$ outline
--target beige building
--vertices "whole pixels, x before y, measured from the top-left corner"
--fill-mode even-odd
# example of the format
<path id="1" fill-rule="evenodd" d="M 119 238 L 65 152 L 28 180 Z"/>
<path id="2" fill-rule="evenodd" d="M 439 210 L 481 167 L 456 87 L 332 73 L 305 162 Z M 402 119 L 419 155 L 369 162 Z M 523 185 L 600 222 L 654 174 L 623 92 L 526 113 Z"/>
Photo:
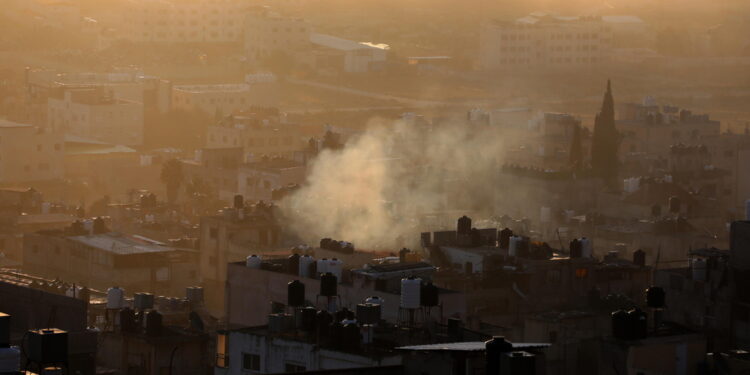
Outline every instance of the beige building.
<path id="1" fill-rule="evenodd" d="M 118 27 L 121 31 L 119 38 L 133 42 L 190 43 L 215 43 L 238 42 L 242 40 L 242 27 L 247 8 L 246 0 L 130 0 L 127 4 L 125 12 L 122 16 L 123 23 Z"/>
<path id="2" fill-rule="evenodd" d="M 47 121 L 48 126 L 55 130 L 66 134 L 115 144 L 134 145 L 139 145 L 143 143 L 144 120 L 144 109 L 142 103 L 115 98 L 112 92 L 102 87 L 93 87 L 95 88 L 59 89 L 49 97 Z"/>
<path id="3" fill-rule="evenodd" d="M 63 157 L 64 147 L 62 138 L 59 134 L 47 129 L 0 119 L 0 183 L 28 182 L 33 181 L 48 181 L 62 178 L 64 174 Z"/>
<path id="4" fill-rule="evenodd" d="M 251 85 L 244 84 L 224 84 L 202 85 L 181 85 L 173 86 L 172 93 L 172 109 L 190 112 L 203 112 L 211 115 L 218 114 L 225 116 L 248 107 L 253 103 L 251 89 Z"/>
<path id="5" fill-rule="evenodd" d="M 278 53 L 282 53 L 297 59 L 299 55 L 309 52 L 311 45 L 310 40 L 311 28 L 307 22 L 300 18 L 285 17 L 264 9 L 252 11 L 246 18 L 244 26 L 244 43 L 245 55 L 250 62 L 257 63 L 269 58 Z"/>
<path id="6" fill-rule="evenodd" d="M 246 159 L 251 161 L 264 155 L 292 158 L 295 152 L 305 149 L 308 139 L 298 125 L 285 123 L 275 116 L 267 116 L 252 114 L 245 114 L 226 118 L 216 125 L 208 127 L 207 136 L 207 148 L 242 147 Z"/>
<path id="7" fill-rule="evenodd" d="M 604 62 L 608 61 L 612 42 L 612 27 L 599 16 L 564 17 L 543 13 L 532 13 L 531 15 L 509 22 L 494 21 L 483 26 L 480 37 L 480 50 L 479 63 L 481 68 L 487 70 L 510 69 L 569 68 L 597 66 Z"/>

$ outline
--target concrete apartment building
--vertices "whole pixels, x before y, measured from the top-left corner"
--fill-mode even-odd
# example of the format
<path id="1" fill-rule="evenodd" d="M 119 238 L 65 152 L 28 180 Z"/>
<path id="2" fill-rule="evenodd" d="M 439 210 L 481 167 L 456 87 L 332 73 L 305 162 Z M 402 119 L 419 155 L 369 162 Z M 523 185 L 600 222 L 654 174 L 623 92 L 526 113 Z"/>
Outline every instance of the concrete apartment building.
<path id="1" fill-rule="evenodd" d="M 245 18 L 244 29 L 244 47 L 245 55 L 249 62 L 256 64 L 261 63 L 275 55 L 284 54 L 296 60 L 304 59 L 304 55 L 310 50 L 311 45 L 310 41 L 311 27 L 303 18 L 286 17 L 266 9 L 255 9 Z"/>
<path id="2" fill-rule="evenodd" d="M 239 147 L 243 150 L 244 160 L 251 161 L 257 161 L 264 155 L 271 157 L 278 156 L 293 159 L 295 152 L 304 150 L 310 137 L 309 133 L 304 133 L 301 126 L 284 122 L 276 115 L 265 115 L 261 113 L 251 113 L 249 114 L 240 114 L 224 118 L 215 125 L 208 127 L 206 139 L 206 147 L 210 149 L 218 148 Z"/>
<path id="3" fill-rule="evenodd" d="M 50 128 L 66 134 L 114 144 L 119 144 L 131 146 L 142 144 L 144 135 L 144 104 L 137 102 L 116 98 L 112 92 L 102 87 L 86 88 L 69 89 L 59 88 L 48 98 L 48 108 L 47 123 Z"/>
<path id="4" fill-rule="evenodd" d="M 30 273 L 52 278 L 58 277 L 77 284 L 103 290 L 113 286 L 119 286 L 130 292 L 141 291 L 164 295 L 182 295 L 186 286 L 193 285 L 197 280 L 197 255 L 194 251 L 176 248 L 144 237 L 114 232 L 89 231 L 79 222 L 80 227 L 76 229 L 76 223 L 62 231 L 44 231 L 26 235 L 24 239 L 24 269 Z"/>
<path id="5" fill-rule="evenodd" d="M 222 316 L 224 309 L 224 296 L 227 278 L 227 263 L 244 260 L 250 253 L 279 248 L 281 241 L 281 229 L 273 217 L 274 207 L 260 202 L 250 207 L 243 206 L 224 209 L 220 215 L 202 217 L 200 228 L 200 277 L 202 284 L 206 291 L 206 307 L 216 316 Z"/>
<path id="6" fill-rule="evenodd" d="M 334 36 L 316 33 L 310 34 L 310 41 L 313 45 L 314 63 L 314 67 L 318 70 L 334 72 L 355 73 L 364 73 L 381 71 L 385 69 L 388 52 L 390 48 L 387 44 L 379 44 L 367 42 L 360 42 L 349 40 Z"/>
<path id="7" fill-rule="evenodd" d="M 177 85 L 172 88 L 172 109 L 176 111 L 197 112 L 203 112 L 212 116 L 216 115 L 227 116 L 251 106 L 253 102 L 252 98 L 251 85 L 244 84 L 223 84 L 201 85 Z"/>
<path id="8" fill-rule="evenodd" d="M 596 67 L 608 61 L 612 42 L 612 27 L 600 17 L 591 16 L 565 17 L 542 13 L 534 13 L 511 22 L 494 21 L 483 26 L 480 36 L 479 66 L 483 69 L 488 70 L 549 69 L 591 67 Z"/>
<path id="9" fill-rule="evenodd" d="M 231 43 L 241 41 L 243 36 L 242 32 L 244 19 L 247 12 L 247 0 L 164 0 L 160 1 L 140 0 L 131 0 L 126 4 L 125 11 L 121 18 L 122 22 L 119 26 L 119 38 L 133 42 L 180 43 Z"/>
<path id="10" fill-rule="evenodd" d="M 0 119 L 0 183 L 9 183 L 47 181 L 59 179 L 64 176 L 64 166 L 63 162 L 64 146 L 61 134 L 52 130 L 34 126 Z"/>
<path id="11" fill-rule="evenodd" d="M 305 181 L 306 175 L 306 169 L 305 165 L 292 160 L 281 158 L 270 158 L 264 157 L 257 161 L 244 164 L 239 168 L 238 175 L 238 192 L 251 201 L 264 201 L 269 202 L 273 200 L 273 191 L 294 184 L 301 184 Z"/>

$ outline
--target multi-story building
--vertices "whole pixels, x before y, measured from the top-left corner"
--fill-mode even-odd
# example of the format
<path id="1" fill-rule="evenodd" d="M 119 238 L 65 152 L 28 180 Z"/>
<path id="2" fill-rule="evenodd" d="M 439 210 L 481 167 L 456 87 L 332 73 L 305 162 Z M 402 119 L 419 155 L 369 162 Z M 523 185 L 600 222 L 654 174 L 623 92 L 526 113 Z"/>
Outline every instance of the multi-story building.
<path id="1" fill-rule="evenodd" d="M 197 254 L 192 250 L 175 248 L 154 240 L 139 236 L 99 230 L 97 224 L 87 228 L 88 224 L 78 222 L 62 231 L 43 231 L 26 235 L 24 239 L 24 269 L 33 274 L 49 277 L 60 277 L 80 285 L 101 289 L 117 285 L 129 291 L 144 291 L 164 295 L 181 295 L 186 287 L 192 285 L 197 281 Z"/>
<path id="2" fill-rule="evenodd" d="M 178 85 L 173 87 L 172 92 L 172 109 L 190 112 L 203 112 L 209 115 L 227 116 L 247 108 L 253 105 L 251 89 L 251 85 L 243 84 L 188 85 Z"/>
<path id="3" fill-rule="evenodd" d="M 611 26 L 604 22 L 601 17 L 591 16 L 565 17 L 542 13 L 532 13 L 531 15 L 509 22 L 496 21 L 484 25 L 480 37 L 480 50 L 479 63 L 481 68 L 486 70 L 509 69 L 522 69 L 596 67 L 609 60 L 612 38 Z"/>
<path id="4" fill-rule="evenodd" d="M 224 300 L 227 277 L 227 263 L 244 260 L 250 253 L 270 249 L 277 249 L 281 242 L 281 230 L 273 215 L 274 207 L 260 202 L 251 207 L 227 208 L 220 215 L 201 217 L 200 234 L 200 276 L 202 284 L 206 291 L 206 307 L 216 316 L 221 316 L 224 309 Z"/>
<path id="5" fill-rule="evenodd" d="M 238 171 L 238 189 L 241 194 L 251 201 L 273 201 L 273 191 L 294 184 L 302 184 L 306 177 L 306 166 L 295 161 L 283 158 L 270 158 L 264 157 L 257 161 L 244 164 Z"/>
<path id="6" fill-rule="evenodd" d="M 338 73 L 338 72 L 351 73 L 364 73 L 376 71 L 381 71 L 385 69 L 388 52 L 390 48 L 387 44 L 379 44 L 368 42 L 359 42 L 345 39 L 335 36 L 317 33 L 310 34 L 310 41 L 313 45 L 314 63 L 314 67 L 319 70 Z"/>
<path id="7" fill-rule="evenodd" d="M 183 43 L 219 43 L 238 42 L 242 40 L 243 23 L 247 8 L 247 0 L 193 0 L 187 1 L 165 0 L 158 1 L 140 0 L 132 0 L 127 3 L 122 19 L 120 38 L 126 40 L 134 42 Z"/>
<path id="8" fill-rule="evenodd" d="M 72 89 L 58 88 L 54 94 L 49 97 L 47 123 L 49 127 L 64 134 L 87 138 L 114 144 L 131 145 L 142 145 L 144 135 L 144 107 L 142 103 L 117 98 L 113 96 L 112 92 L 101 87 L 83 88 Z"/>
<path id="9" fill-rule="evenodd" d="M 254 9 L 246 18 L 244 26 L 244 48 L 246 58 L 252 63 L 262 63 L 276 55 L 283 54 L 294 59 L 304 58 L 304 54 L 309 53 L 311 46 L 310 39 L 311 27 L 304 19 L 282 16 L 266 9 Z"/>
<path id="10" fill-rule="evenodd" d="M 48 181 L 62 178 L 64 174 L 63 156 L 64 146 L 62 135 L 54 130 L 9 121 L 0 119 L 0 183 L 40 181 Z"/>
<path id="11" fill-rule="evenodd" d="M 293 158 L 296 152 L 304 150 L 310 137 L 310 133 L 306 133 L 300 125 L 287 123 L 275 115 L 265 115 L 261 113 L 249 113 L 224 118 L 216 125 L 207 127 L 206 147 L 210 149 L 233 147 L 242 147 L 244 159 L 249 161 L 258 160 L 264 155 L 271 157 L 276 156 L 288 158 Z"/>

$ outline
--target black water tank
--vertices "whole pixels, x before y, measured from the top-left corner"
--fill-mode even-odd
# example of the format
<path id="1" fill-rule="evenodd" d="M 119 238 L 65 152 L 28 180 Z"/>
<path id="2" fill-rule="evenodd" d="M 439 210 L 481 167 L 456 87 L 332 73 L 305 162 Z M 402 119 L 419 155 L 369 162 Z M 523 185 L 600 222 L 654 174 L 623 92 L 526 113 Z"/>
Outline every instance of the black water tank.
<path id="1" fill-rule="evenodd" d="M 356 323 L 346 323 L 341 328 L 341 339 L 343 348 L 348 349 L 354 349 L 358 348 L 361 344 L 361 336 L 360 332 L 359 327 Z"/>
<path id="2" fill-rule="evenodd" d="M 287 259 L 287 273 L 297 276 L 299 275 L 299 263 L 300 255 L 298 254 L 291 254 Z"/>
<path id="3" fill-rule="evenodd" d="M 68 358 L 68 332 L 54 328 L 47 329 L 33 330 L 28 332 L 28 341 L 27 345 L 28 351 L 26 354 L 29 360 L 38 364 L 47 363 L 52 363 L 67 362 Z"/>
<path id="4" fill-rule="evenodd" d="M 234 198 L 234 202 L 233 200 L 234 206 L 232 206 L 236 209 L 243 209 L 244 207 L 244 199 L 242 195 L 235 195 Z"/>
<path id="5" fill-rule="evenodd" d="M 358 304 L 356 308 L 356 317 L 358 322 L 362 324 L 370 324 L 370 325 L 379 323 L 381 319 L 381 305 L 371 304 L 368 303 L 364 304 Z"/>
<path id="6" fill-rule="evenodd" d="M 137 331 L 137 327 L 135 317 L 135 313 L 131 308 L 126 307 L 119 311 L 120 324 L 120 328 L 122 332 L 128 332 L 133 333 Z"/>
<path id="7" fill-rule="evenodd" d="M 316 322 L 316 317 L 317 311 L 312 307 L 307 307 L 299 310 L 299 328 L 303 331 L 308 332 L 312 332 L 315 330 Z"/>
<path id="8" fill-rule="evenodd" d="M 482 241 L 481 234 L 479 230 L 475 228 L 470 229 L 471 242 L 471 246 L 477 247 L 481 245 L 482 245 Z"/>
<path id="9" fill-rule="evenodd" d="M 663 308 L 665 305 L 665 291 L 660 287 L 656 286 L 652 286 L 646 289 L 646 303 L 648 307 L 653 308 Z"/>
<path id="10" fill-rule="evenodd" d="M 644 267 L 646 263 L 646 254 L 643 250 L 639 249 L 633 253 L 633 261 L 634 265 L 641 267 Z"/>
<path id="11" fill-rule="evenodd" d="M 288 292 L 287 305 L 294 307 L 301 307 L 305 305 L 305 285 L 297 279 L 288 283 Z"/>
<path id="12" fill-rule="evenodd" d="M 499 244 L 500 248 L 504 249 L 508 249 L 509 245 L 510 238 L 513 236 L 513 231 L 507 227 L 499 231 Z"/>
<path id="13" fill-rule="evenodd" d="M 472 226 L 472 219 L 466 216 L 463 216 L 458 219 L 457 224 L 457 234 L 461 235 L 462 234 L 470 234 Z"/>
<path id="14" fill-rule="evenodd" d="M 10 315 L 0 312 L 0 348 L 6 348 L 10 347 Z"/>
<path id="15" fill-rule="evenodd" d="M 627 339 L 628 335 L 628 328 L 629 330 L 628 323 L 629 317 L 627 312 L 623 310 L 618 310 L 611 313 L 612 336 L 617 339 Z"/>
<path id="16" fill-rule="evenodd" d="M 674 196 L 673 196 L 669 198 L 669 211 L 672 213 L 679 213 L 681 209 L 681 201 L 678 197 Z"/>
<path id="17" fill-rule="evenodd" d="M 503 353 L 511 352 L 513 348 L 512 344 L 506 340 L 504 336 L 496 336 L 485 342 L 486 370 L 486 375 L 500 375 L 500 358 Z"/>
<path id="18" fill-rule="evenodd" d="M 327 337 L 328 335 L 329 340 L 335 347 L 340 348 L 344 348 L 342 342 L 342 334 L 343 336 L 342 330 L 343 326 L 339 321 L 334 321 L 328 325 L 328 332 Z"/>
<path id="19" fill-rule="evenodd" d="M 324 310 L 321 310 L 316 313 L 315 324 L 315 329 L 319 337 L 327 337 L 329 332 L 329 327 L 333 320 L 333 316 L 328 312 Z"/>
<path id="20" fill-rule="evenodd" d="M 424 307 L 433 307 L 439 305 L 439 290 L 431 281 L 421 286 L 420 299 L 420 305 Z"/>
<path id="21" fill-rule="evenodd" d="M 582 251 L 583 247 L 581 242 L 577 239 L 572 239 L 574 240 L 570 241 L 569 247 L 570 251 L 570 258 L 581 258 L 582 256 Z"/>
<path id="22" fill-rule="evenodd" d="M 457 318 L 449 318 L 447 322 L 447 332 L 449 337 L 453 340 L 460 340 L 462 335 L 462 327 L 461 329 L 462 321 Z"/>
<path id="23" fill-rule="evenodd" d="M 629 327 L 630 337 L 632 339 L 643 339 L 647 337 L 648 324 L 647 315 L 645 312 L 636 307 L 628 312 Z"/>
<path id="24" fill-rule="evenodd" d="M 320 276 L 320 295 L 328 297 L 337 296 L 337 286 L 338 282 L 336 276 L 329 272 Z"/>
<path id="25" fill-rule="evenodd" d="M 162 315 L 158 311 L 154 310 L 149 310 L 145 315 L 145 331 L 147 335 L 155 336 L 160 334 L 162 329 Z"/>

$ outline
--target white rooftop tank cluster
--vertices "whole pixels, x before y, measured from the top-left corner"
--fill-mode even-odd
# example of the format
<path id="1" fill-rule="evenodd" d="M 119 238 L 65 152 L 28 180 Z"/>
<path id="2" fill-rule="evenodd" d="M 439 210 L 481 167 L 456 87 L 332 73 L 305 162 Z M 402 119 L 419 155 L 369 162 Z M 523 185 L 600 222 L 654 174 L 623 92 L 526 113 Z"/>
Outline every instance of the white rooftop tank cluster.
<path id="1" fill-rule="evenodd" d="M 262 260 L 260 256 L 254 254 L 249 256 L 246 259 L 246 267 L 255 269 L 259 269 L 261 266 Z"/>
<path id="2" fill-rule="evenodd" d="M 419 278 L 409 277 L 401 280 L 401 286 L 400 307 L 406 309 L 416 309 L 420 308 L 421 304 L 421 284 L 422 280 Z"/>
<path id="3" fill-rule="evenodd" d="M 113 287 L 108 289 L 107 292 L 107 296 L 106 309 L 120 309 L 125 307 L 125 290 L 117 286 Z"/>

